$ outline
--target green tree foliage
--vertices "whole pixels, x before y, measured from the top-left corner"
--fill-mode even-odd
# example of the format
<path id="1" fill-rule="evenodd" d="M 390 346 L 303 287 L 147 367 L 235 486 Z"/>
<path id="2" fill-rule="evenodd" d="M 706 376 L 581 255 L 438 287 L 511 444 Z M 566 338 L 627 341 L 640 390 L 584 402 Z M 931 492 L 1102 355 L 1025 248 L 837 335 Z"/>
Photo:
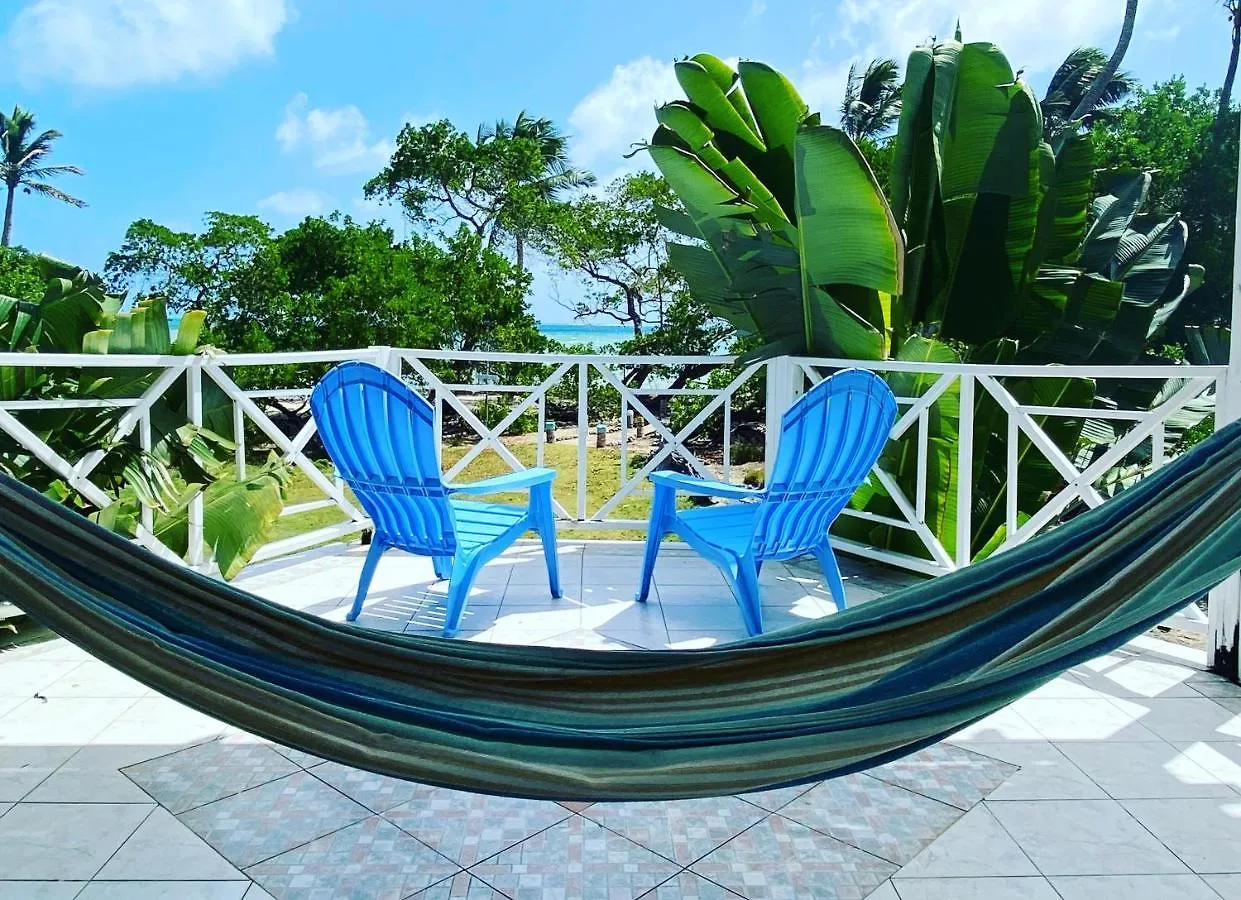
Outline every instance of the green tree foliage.
<path id="1" fill-rule="evenodd" d="M 82 171 L 74 165 L 49 165 L 48 159 L 55 143 L 62 135 L 58 130 L 47 130 L 36 134 L 36 121 L 32 112 L 15 106 L 11 115 L 0 112 L 0 178 L 6 187 L 6 201 L 3 228 L 0 238 L 0 246 L 10 246 L 14 203 L 17 190 L 49 197 L 78 207 L 85 206 L 85 202 L 64 192 L 47 182 L 51 179 L 66 174 L 82 175 Z"/>
<path id="2" fill-rule="evenodd" d="M 346 348 L 381 344 L 467 350 L 539 350 L 542 340 L 524 302 L 530 277 L 485 244 L 484 238 L 466 227 L 447 237 L 443 245 L 419 236 L 398 244 L 389 229 L 375 222 L 364 226 L 347 217 L 310 218 L 280 235 L 255 217 L 211 213 L 202 233 L 176 232 L 144 219 L 131 225 L 121 249 L 109 256 L 105 269 L 114 286 L 165 293 L 174 309 L 198 308 L 208 314 L 210 340 L 227 350 L 256 352 Z"/>
<path id="3" fill-rule="evenodd" d="M 530 117 L 522 112 L 513 123 L 499 122 L 491 128 L 480 127 L 474 137 L 455 128 L 449 120 L 402 128 L 389 164 L 365 185 L 366 196 L 397 202 L 415 227 L 451 234 L 463 223 L 492 248 L 511 240 L 514 244 L 519 268 L 524 268 L 524 247 L 529 241 L 538 239 L 564 192 L 593 184 L 593 175 L 573 168 L 567 159 L 567 140 L 548 119 Z"/>
<path id="4" fill-rule="evenodd" d="M 1137 91 L 1113 119 L 1097 124 L 1089 133 L 1096 165 L 1103 169 L 1126 168 L 1157 172 L 1143 210 L 1153 215 L 1166 216 L 1180 213 L 1193 236 L 1185 255 L 1186 261 L 1205 268 L 1205 280 L 1201 288 L 1188 297 L 1172 318 L 1172 335 L 1177 338 L 1184 326 L 1227 324 L 1231 306 L 1232 254 L 1236 193 L 1238 112 L 1234 106 L 1228 114 L 1221 144 L 1213 148 L 1212 139 L 1218 108 L 1218 95 L 1204 87 L 1190 91 L 1182 77 Z"/>

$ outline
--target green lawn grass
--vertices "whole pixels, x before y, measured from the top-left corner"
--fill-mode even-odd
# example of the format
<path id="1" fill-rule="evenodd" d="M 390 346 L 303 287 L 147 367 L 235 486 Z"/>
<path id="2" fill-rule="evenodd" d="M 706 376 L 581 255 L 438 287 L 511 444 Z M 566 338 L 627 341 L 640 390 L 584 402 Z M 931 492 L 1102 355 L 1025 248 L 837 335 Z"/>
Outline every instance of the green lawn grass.
<path id="1" fill-rule="evenodd" d="M 591 516 L 620 488 L 620 450 L 614 447 L 592 448 L 587 451 L 586 480 L 586 515 Z M 558 472 L 552 491 L 556 499 L 570 514 L 576 515 L 576 492 L 578 477 L 577 443 L 560 443 L 545 445 L 544 465 Z M 273 541 L 291 537 L 345 521 L 345 515 L 333 506 L 281 518 L 271 530 L 268 540 Z M 460 484 L 507 473 L 511 469 L 494 450 L 487 449 L 453 479 Z M 323 498 L 322 494 L 301 469 L 295 469 L 285 492 L 286 507 Z M 642 539 L 646 532 L 638 529 L 612 529 L 602 530 L 569 529 L 559 532 L 563 537 L 589 539 Z M 650 509 L 650 495 L 629 495 L 611 512 L 610 518 L 646 519 Z M 536 445 L 526 442 L 515 442 L 506 445 L 523 465 L 534 466 L 536 462 Z M 443 466 L 447 470 L 465 455 L 469 445 L 450 445 L 443 448 Z M 500 502 L 521 502 L 525 493 L 506 493 L 483 498 Z M 636 462 L 631 454 L 628 467 L 630 477 L 640 469 L 641 462 Z M 330 473 L 330 465 L 320 463 L 321 472 Z M 650 490 L 648 482 L 638 490 Z"/>

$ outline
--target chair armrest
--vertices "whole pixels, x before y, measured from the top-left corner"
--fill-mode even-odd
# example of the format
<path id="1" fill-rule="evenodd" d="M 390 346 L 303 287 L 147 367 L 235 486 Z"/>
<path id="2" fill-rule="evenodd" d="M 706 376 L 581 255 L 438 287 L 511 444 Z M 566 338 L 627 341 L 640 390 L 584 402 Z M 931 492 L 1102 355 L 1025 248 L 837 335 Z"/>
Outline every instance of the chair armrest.
<path id="1" fill-rule="evenodd" d="M 446 485 L 447 489 L 450 493 L 467 494 L 487 494 L 515 490 L 527 489 L 545 483 L 550 484 L 556 476 L 556 470 L 548 468 L 532 468 L 497 476 L 466 484 Z"/>
<path id="2" fill-rule="evenodd" d="M 649 476 L 656 486 L 661 486 L 692 494 L 710 496 L 728 499 L 752 499 L 761 497 L 765 491 L 748 488 L 728 483 L 692 477 L 680 473 L 667 471 L 656 471 Z"/>

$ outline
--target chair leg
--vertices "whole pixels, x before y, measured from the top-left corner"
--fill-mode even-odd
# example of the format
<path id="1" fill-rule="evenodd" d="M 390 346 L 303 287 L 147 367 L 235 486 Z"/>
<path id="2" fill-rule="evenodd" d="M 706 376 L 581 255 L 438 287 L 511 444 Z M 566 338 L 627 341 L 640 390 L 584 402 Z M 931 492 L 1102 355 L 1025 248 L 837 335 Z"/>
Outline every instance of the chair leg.
<path id="1" fill-rule="evenodd" d="M 353 623 L 357 619 L 360 613 L 378 562 L 387 547 L 379 541 L 372 541 L 369 547 L 360 578 L 354 602 L 345 620 Z"/>
<path id="2" fill-rule="evenodd" d="M 433 556 L 432 559 L 435 576 L 437 580 L 448 580 L 451 576 L 453 561 L 453 557 L 449 556 Z"/>
<path id="3" fill-rule="evenodd" d="M 555 600 L 562 597 L 559 574 L 554 513 L 551 506 L 551 485 L 540 486 L 532 491 L 531 500 L 531 514 L 537 531 L 541 538 L 548 574 L 550 593 Z"/>
<path id="4" fill-rule="evenodd" d="M 459 555 L 455 559 L 450 580 L 443 636 L 447 638 L 455 637 L 459 629 L 461 619 L 465 610 L 470 589 L 480 567 L 481 557 L 478 553 L 464 558 Z"/>
<path id="5" fill-rule="evenodd" d="M 662 539 L 667 530 L 666 524 L 674 509 L 675 492 L 657 484 L 648 523 L 648 534 L 645 546 L 644 557 L 639 589 L 635 596 L 636 601 L 643 603 L 647 601 L 653 577 L 653 571 L 661 545 Z"/>
<path id="6" fill-rule="evenodd" d="M 814 553 L 820 564 L 823 574 L 836 605 L 838 611 L 844 611 L 847 606 L 844 584 L 834 552 L 828 543 L 824 542 Z"/>
<path id="7" fill-rule="evenodd" d="M 759 635 L 763 632 L 757 566 L 753 557 L 748 555 L 738 559 L 736 584 L 739 603 L 744 623 L 750 636 Z"/>

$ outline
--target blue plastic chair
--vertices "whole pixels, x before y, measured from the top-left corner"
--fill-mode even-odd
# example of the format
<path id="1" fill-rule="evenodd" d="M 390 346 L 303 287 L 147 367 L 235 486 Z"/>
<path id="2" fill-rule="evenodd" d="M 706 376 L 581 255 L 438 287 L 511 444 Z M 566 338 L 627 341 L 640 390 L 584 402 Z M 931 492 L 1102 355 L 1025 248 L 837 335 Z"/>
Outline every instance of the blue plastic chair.
<path id="1" fill-rule="evenodd" d="M 432 557 L 436 577 L 450 579 L 444 637 L 457 634 L 471 585 L 480 568 L 529 530 L 536 530 L 542 539 L 552 597 L 561 597 L 558 569 L 551 487 L 556 471 L 537 467 L 464 485 L 445 485 L 437 461 L 432 406 L 392 374 L 364 362 L 345 362 L 329 371 L 311 394 L 311 411 L 327 453 L 371 520 L 375 528 L 348 621 L 354 621 L 359 614 L 380 557 L 389 547 Z M 527 488 L 531 497 L 527 507 L 458 499 L 456 495 L 488 494 Z"/>
<path id="2" fill-rule="evenodd" d="M 828 542 L 828 530 L 879 457 L 896 417 L 897 405 L 891 390 L 877 375 L 850 368 L 829 377 L 799 398 L 783 416 L 780 441 L 770 483 L 763 491 L 669 472 L 655 472 L 650 476 L 655 486 L 638 601 L 646 601 L 663 536 L 672 532 L 722 570 L 736 594 L 749 635 L 763 633 L 758 580 L 763 560 L 792 558 L 809 553 L 817 556 L 838 610 L 846 607 L 844 588 L 836 558 Z M 678 491 L 739 502 L 677 511 L 675 502 Z"/>

